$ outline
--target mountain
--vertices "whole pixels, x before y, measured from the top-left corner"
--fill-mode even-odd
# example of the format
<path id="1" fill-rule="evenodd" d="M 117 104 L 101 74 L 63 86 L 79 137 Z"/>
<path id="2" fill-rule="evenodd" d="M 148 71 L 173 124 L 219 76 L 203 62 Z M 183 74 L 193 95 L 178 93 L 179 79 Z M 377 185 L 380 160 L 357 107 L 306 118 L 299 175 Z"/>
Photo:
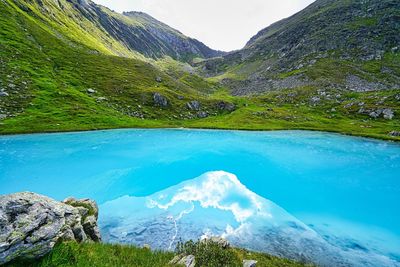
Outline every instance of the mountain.
<path id="1" fill-rule="evenodd" d="M 143 27 L 131 27 L 126 24 L 119 25 L 113 29 L 109 30 L 110 34 L 115 34 L 115 38 L 119 39 L 132 49 L 136 50 L 147 56 L 157 58 L 167 55 L 175 59 L 182 60 L 190 59 L 193 57 L 208 58 L 220 56 L 225 54 L 224 52 L 212 50 L 204 44 L 196 39 L 188 38 L 178 31 L 142 12 L 125 12 L 124 15 L 132 20 L 139 22 Z M 108 27 L 105 25 L 114 25 L 111 23 L 105 23 L 104 27 Z M 136 38 L 140 35 L 140 39 Z M 141 44 L 145 45 L 143 48 Z"/>
<path id="2" fill-rule="evenodd" d="M 180 127 L 261 130 L 296 129 L 331 131 L 387 139 L 400 140 L 400 105 L 399 78 L 400 74 L 399 37 L 399 1 L 319 0 L 300 12 L 261 31 L 241 50 L 225 53 L 213 50 L 143 13 L 137 12 L 117 13 L 90 1 L 78 0 L 0 0 L 0 134 L 57 131 L 86 130 L 131 127 Z"/>
<path id="3" fill-rule="evenodd" d="M 100 52 L 106 52 L 116 55 L 130 57 L 138 53 L 146 57 L 156 59 L 168 56 L 178 60 L 187 61 L 197 57 L 202 58 L 206 58 L 223 55 L 223 52 L 213 50 L 197 40 L 189 38 L 178 31 L 158 21 L 145 13 L 137 12 L 129 12 L 122 14 L 117 13 L 110 10 L 89 0 L 62 0 L 58 1 L 48 0 L 16 0 L 12 2 L 26 13 L 49 25 L 54 32 L 76 39 L 83 44 L 91 47 Z"/>
<path id="4" fill-rule="evenodd" d="M 220 108 L 218 99 L 207 99 L 206 95 L 216 90 L 217 84 L 208 82 L 194 74 L 190 74 L 191 69 L 189 65 L 170 59 L 162 59 L 159 66 L 145 55 L 166 56 L 173 51 L 166 48 L 175 46 L 175 57 L 189 57 L 187 47 L 181 49 L 166 38 L 164 43 L 158 38 L 159 46 L 163 46 L 166 50 L 158 49 L 155 41 L 145 40 L 143 35 L 156 36 L 144 30 L 144 23 L 148 29 L 155 29 L 157 22 L 146 15 L 140 14 L 121 15 L 110 11 L 89 1 L 45 0 L 5 0 L 0 2 L 0 130 L 25 129 L 22 131 L 51 131 L 51 129 L 71 128 L 81 125 L 83 129 L 123 127 L 140 124 L 145 119 L 159 119 L 170 120 L 178 116 L 183 119 L 205 116 L 205 112 L 218 114 L 225 112 L 224 107 Z M 140 29 L 143 34 L 133 38 L 117 39 L 118 33 L 111 33 L 111 29 L 117 29 L 129 24 L 134 36 L 133 29 Z M 202 111 L 198 108 L 192 110 L 187 108 L 187 103 L 194 100 L 202 102 Z M 159 35 L 170 28 L 160 24 Z M 149 127 L 160 124 L 155 120 L 149 122 Z M 110 29 L 105 29 L 105 17 L 109 21 Z M 200 45 L 201 53 L 212 53 Z M 194 41 L 181 35 L 182 41 Z M 178 32 L 170 29 L 169 37 Z M 199 54 L 190 54 L 190 56 L 202 56 Z M 183 73 L 182 68 L 189 69 Z"/>
<path id="5" fill-rule="evenodd" d="M 210 77 L 216 77 L 230 87 L 233 93 L 239 95 L 265 92 L 270 90 L 311 86 L 330 88 L 341 88 L 358 91 L 400 88 L 400 59 L 399 54 L 400 46 L 400 2 L 396 0 L 384 0 L 380 1 L 372 0 L 318 0 L 305 9 L 262 30 L 248 42 L 246 46 L 241 50 L 230 53 L 222 57 L 209 60 L 198 64 L 204 74 Z"/>

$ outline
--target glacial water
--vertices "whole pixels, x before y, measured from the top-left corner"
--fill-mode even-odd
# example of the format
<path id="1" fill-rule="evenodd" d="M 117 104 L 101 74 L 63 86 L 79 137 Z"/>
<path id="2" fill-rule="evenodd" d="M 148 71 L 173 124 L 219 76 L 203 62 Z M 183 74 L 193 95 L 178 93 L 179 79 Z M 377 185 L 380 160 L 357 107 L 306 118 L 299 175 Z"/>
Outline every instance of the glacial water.
<path id="1" fill-rule="evenodd" d="M 100 205 L 99 223 L 104 240 L 108 242 L 132 243 L 138 245 L 149 244 L 154 248 L 173 249 L 177 241 L 216 235 L 224 236 L 234 245 L 300 260 L 314 262 L 324 266 L 400 266 L 400 144 L 317 132 L 297 131 L 258 132 L 193 130 L 113 130 L 78 133 L 20 135 L 0 137 L 0 194 L 24 191 L 33 191 L 61 200 L 69 196 L 94 198 Z"/>

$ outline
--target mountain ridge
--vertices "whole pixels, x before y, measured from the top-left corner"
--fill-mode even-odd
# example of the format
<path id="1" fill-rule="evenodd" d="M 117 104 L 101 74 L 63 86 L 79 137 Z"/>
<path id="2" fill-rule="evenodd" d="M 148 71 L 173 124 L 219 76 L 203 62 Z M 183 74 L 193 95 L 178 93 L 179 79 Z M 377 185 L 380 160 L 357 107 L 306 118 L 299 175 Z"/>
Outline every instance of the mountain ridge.
<path id="1" fill-rule="evenodd" d="M 154 59 L 158 59 L 168 56 L 181 61 L 189 61 L 196 57 L 205 58 L 224 54 L 224 52 L 211 49 L 199 41 L 188 37 L 147 14 L 134 12 L 129 12 L 121 14 L 88 0 L 66 0 L 62 1 L 40 0 L 27 1 L 15 0 L 14 3 L 18 5 L 24 11 L 39 18 L 65 35 L 75 37 L 69 31 L 72 24 L 75 25 L 74 29 L 79 31 L 95 40 L 96 44 L 84 36 L 80 36 L 83 44 L 89 45 L 98 50 L 120 56 L 135 57 L 145 57 Z"/>
<path id="2" fill-rule="evenodd" d="M 317 0 L 306 8 L 290 17 L 277 22 L 262 30 L 251 39 L 243 49 L 225 55 L 221 58 L 207 60 L 197 65 L 206 77 L 216 77 L 232 88 L 233 94 L 242 94 L 261 93 L 272 90 L 307 86 L 339 87 L 357 90 L 358 85 L 379 89 L 384 88 L 391 89 L 400 88 L 400 75 L 398 46 L 400 42 L 399 32 L 400 6 L 399 2 L 391 0 L 375 1 Z M 345 74 L 342 78 L 332 77 L 336 70 L 332 68 L 326 77 L 317 79 L 308 73 L 325 66 L 317 66 L 321 63 L 328 64 L 327 60 L 332 60 L 342 69 Z M 381 64 L 387 70 L 380 73 L 368 70 L 368 65 Z M 358 83 L 352 80 L 363 80 Z"/>

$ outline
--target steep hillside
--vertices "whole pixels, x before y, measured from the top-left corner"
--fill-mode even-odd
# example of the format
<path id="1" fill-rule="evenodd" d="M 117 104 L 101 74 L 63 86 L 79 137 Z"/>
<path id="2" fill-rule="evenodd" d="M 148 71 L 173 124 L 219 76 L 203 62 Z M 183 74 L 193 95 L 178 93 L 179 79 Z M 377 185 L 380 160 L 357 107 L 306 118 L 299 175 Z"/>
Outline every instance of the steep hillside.
<path id="1" fill-rule="evenodd" d="M 56 34 L 68 37 L 79 44 L 87 46 L 96 51 L 109 54 L 128 57 L 148 57 L 156 59 L 168 56 L 178 60 L 188 61 L 196 57 L 203 58 L 207 58 L 224 54 L 222 52 L 213 50 L 196 40 L 187 37 L 177 31 L 146 14 L 137 12 L 133 12 L 121 14 L 112 11 L 89 0 L 62 0 L 58 1 L 48 0 L 15 0 L 11 2 L 16 5 L 27 14 L 48 26 Z"/>
<path id="2" fill-rule="evenodd" d="M 111 34 L 115 34 L 115 37 L 125 43 L 131 49 L 136 50 L 149 57 L 158 58 L 168 55 L 175 59 L 183 61 L 190 60 L 195 57 L 206 58 L 216 57 L 225 54 L 224 52 L 212 50 L 204 44 L 197 40 L 196 39 L 188 38 L 178 31 L 142 12 L 125 12 L 123 15 L 141 24 L 142 27 L 133 28 L 123 24 L 109 31 Z M 145 43 L 145 47 L 141 48 L 141 44 L 137 42 Z M 106 27 L 107 23 L 103 26 Z"/>
<path id="3" fill-rule="evenodd" d="M 174 117 L 183 119 L 194 118 L 227 112 L 224 108 L 218 107 L 218 99 L 209 99 L 206 95 L 218 89 L 217 85 L 207 82 L 195 75 L 186 74 L 182 75 L 174 74 L 174 69 L 165 74 L 160 68 L 139 59 L 112 56 L 113 51 L 102 45 L 101 37 L 95 38 L 91 35 L 79 31 L 80 27 L 71 23 L 68 27 L 56 26 L 59 17 L 69 21 L 68 10 L 52 19 L 46 15 L 58 12 L 58 10 L 46 5 L 40 8 L 48 10 L 44 12 L 32 7 L 41 1 L 26 3 L 23 9 L 12 0 L 0 1 L 0 119 L 4 121 L 0 125 L 0 131 L 50 131 L 54 129 L 89 129 L 133 126 L 142 123 L 142 119 L 173 119 Z M 202 101 L 202 106 L 191 109 L 186 106 L 193 100 Z M 146 124 L 158 126 L 158 121 L 151 121 Z M 101 32 L 99 28 L 93 28 L 92 33 Z M 82 39 L 87 41 L 87 45 L 81 44 Z M 96 47 L 104 50 L 100 52 L 93 49 Z M 69 5 L 66 1 L 57 1 Z"/>
<path id="4" fill-rule="evenodd" d="M 262 30 L 248 42 L 244 49 L 226 55 L 222 58 L 213 59 L 199 64 L 205 75 L 217 78 L 231 87 L 234 94 L 241 95 L 265 92 L 271 90 L 309 86 L 329 88 L 339 88 L 357 91 L 367 91 L 400 88 L 400 2 L 396 0 L 351 0 L 317 0 L 307 8 L 291 17 L 278 22 Z"/>

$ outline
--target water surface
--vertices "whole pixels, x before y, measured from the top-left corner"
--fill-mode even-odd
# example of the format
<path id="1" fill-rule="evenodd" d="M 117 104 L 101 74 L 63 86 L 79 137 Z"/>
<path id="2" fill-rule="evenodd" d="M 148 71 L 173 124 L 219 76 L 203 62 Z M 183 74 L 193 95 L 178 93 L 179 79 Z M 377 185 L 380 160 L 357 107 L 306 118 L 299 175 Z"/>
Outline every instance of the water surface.
<path id="1" fill-rule="evenodd" d="M 335 257 L 336 264 L 399 266 L 400 257 L 400 146 L 394 143 L 317 132 L 295 131 L 260 132 L 191 130 L 114 130 L 106 131 L 75 133 L 20 135 L 0 137 L 0 194 L 22 191 L 33 191 L 61 200 L 69 196 L 94 198 L 100 204 L 102 232 L 108 242 L 151 243 L 149 232 L 168 234 L 161 238 L 169 242 L 161 244 L 153 237 L 153 245 L 168 249 L 175 238 L 192 238 L 210 234 L 224 234 L 234 242 L 252 248 L 294 258 L 316 261 L 324 265 L 330 265 L 320 259 L 330 257 L 321 252 L 320 256 L 300 251 L 303 246 L 293 247 L 298 253 L 286 251 L 280 245 L 290 241 L 288 232 L 308 238 L 296 241 L 311 247 L 321 247 L 350 261 L 344 262 Z M 211 190 L 201 186 L 211 177 L 217 177 L 213 184 L 224 184 L 218 191 L 223 196 L 210 206 L 203 205 L 211 200 L 192 196 L 193 190 L 188 196 L 172 203 L 173 197 L 190 188 L 197 188 L 196 192 L 202 196 Z M 229 234 L 230 230 L 244 229 L 244 224 L 252 226 L 246 231 L 247 236 L 260 237 L 259 244 L 251 244 Z M 225 209 L 235 204 L 249 215 L 245 220 L 240 220 L 232 209 Z M 276 245 L 260 246 L 274 239 Z M 158 229 L 150 229 L 151 223 L 158 223 Z M 271 217 L 263 217 L 263 213 L 270 213 Z M 238 236 L 246 233 L 235 231 Z M 211 217 L 219 220 L 205 220 Z M 166 223 L 169 218 L 172 225 Z"/>

